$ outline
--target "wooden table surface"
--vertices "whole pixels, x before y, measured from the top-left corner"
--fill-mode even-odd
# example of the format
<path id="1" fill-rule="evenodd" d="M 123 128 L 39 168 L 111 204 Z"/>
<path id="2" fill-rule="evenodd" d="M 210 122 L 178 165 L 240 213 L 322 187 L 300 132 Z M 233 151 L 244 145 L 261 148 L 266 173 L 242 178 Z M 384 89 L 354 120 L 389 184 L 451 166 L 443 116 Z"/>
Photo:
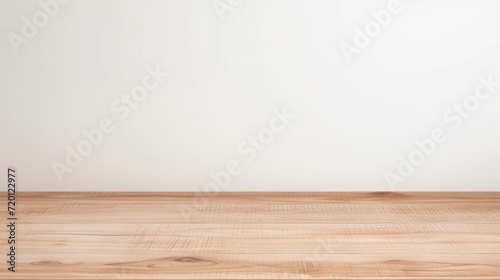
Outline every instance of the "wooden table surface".
<path id="1" fill-rule="evenodd" d="M 500 193 L 195 193 L 21 193 L 17 195 L 17 273 L 7 271 L 7 243 L 8 229 L 4 224 L 0 232 L 2 237 L 0 279 L 254 279 L 500 279 Z M 6 195 L 2 192 L 0 205 L 6 209 Z M 2 208 L 0 219 L 6 224 L 7 212 Z"/>

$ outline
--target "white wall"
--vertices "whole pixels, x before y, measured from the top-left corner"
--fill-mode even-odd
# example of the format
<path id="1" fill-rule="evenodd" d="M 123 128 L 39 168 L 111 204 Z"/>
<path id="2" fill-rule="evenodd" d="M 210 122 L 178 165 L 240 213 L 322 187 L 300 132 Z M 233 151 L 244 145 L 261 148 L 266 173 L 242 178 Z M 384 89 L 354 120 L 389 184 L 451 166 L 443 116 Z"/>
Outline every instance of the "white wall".
<path id="1" fill-rule="evenodd" d="M 19 190 L 102 191 L 185 191 L 209 189 L 217 191 L 423 191 L 500 190 L 500 86 L 492 86 L 490 94 L 478 77 L 500 81 L 500 38 L 498 34 L 500 1 L 391 1 L 248 0 L 239 2 L 235 0 L 114 1 L 78 0 L 46 7 L 50 12 L 45 27 L 43 9 L 37 1 L 9 0 L 0 2 L 0 77 L 0 162 L 4 169 L 12 165 L 18 169 Z M 356 28 L 364 29 L 374 19 L 370 12 L 387 9 L 389 4 L 393 13 L 390 21 L 348 60 L 342 51 L 343 42 L 355 46 Z M 125 117 L 123 98 L 144 81 L 154 84 L 148 77 L 148 66 L 169 73 L 142 101 Z M 93 149 L 78 162 L 74 157 L 67 162 L 68 149 L 87 144 L 82 130 L 97 129 L 102 121 L 115 128 L 89 147 Z M 273 138 L 261 151 L 251 146 L 248 138 L 259 133 L 266 140 L 269 124 L 283 108 L 296 117 L 284 126 L 279 119 L 274 124 Z M 433 133 L 439 134 L 428 147 L 436 146 L 422 159 L 415 141 L 431 137 Z M 386 181 L 387 172 L 402 180 L 392 186 Z M 231 181 L 215 185 L 211 172 Z M 40 27 L 28 28 L 22 17 L 33 23 L 34 14 Z M 468 101 L 461 116 L 454 106 Z M 408 159 L 411 155 L 415 157 L 403 168 L 399 156 Z M 219 18 L 214 2 L 219 9 L 228 8 Z M 229 163 L 232 174 L 220 172 Z M 5 182 L 5 171 L 0 179 Z"/>

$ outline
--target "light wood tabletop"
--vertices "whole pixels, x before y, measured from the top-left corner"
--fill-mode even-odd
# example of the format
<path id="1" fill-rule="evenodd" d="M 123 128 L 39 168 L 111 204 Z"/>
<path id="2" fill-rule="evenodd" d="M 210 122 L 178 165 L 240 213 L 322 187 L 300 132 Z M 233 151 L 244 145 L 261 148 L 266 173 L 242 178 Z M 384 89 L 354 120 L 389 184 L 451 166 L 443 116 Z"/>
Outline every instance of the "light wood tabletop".
<path id="1" fill-rule="evenodd" d="M 0 231 L 2 237 L 0 279 L 222 279 L 475 279 L 500 280 L 500 193 L 392 193 L 388 192 L 360 193 L 137 193 L 28 192 L 16 194 L 16 273 L 8 270 L 8 213 L 3 208 L 0 213 L 3 224 Z M 7 210 L 7 195 L 2 192 L 0 205 Z"/>

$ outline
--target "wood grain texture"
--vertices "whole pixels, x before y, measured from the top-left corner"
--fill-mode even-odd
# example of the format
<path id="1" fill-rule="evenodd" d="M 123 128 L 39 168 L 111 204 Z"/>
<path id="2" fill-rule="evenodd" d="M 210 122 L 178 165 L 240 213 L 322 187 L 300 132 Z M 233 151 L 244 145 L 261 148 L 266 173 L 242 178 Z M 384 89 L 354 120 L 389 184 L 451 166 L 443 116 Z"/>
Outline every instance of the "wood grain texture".
<path id="1" fill-rule="evenodd" d="M 18 260 L 16 273 L 9 272 L 4 258 L 0 278 L 9 280 L 50 279 L 268 279 L 500 279 L 500 193 L 239 193 L 221 193 L 208 195 L 200 193 L 45 193 L 19 193 L 17 197 L 18 209 Z M 7 246 L 5 237 L 0 253 L 5 256 Z M 3 225 L 0 234 L 7 237 L 7 228 Z M 2 209 L 0 220 L 6 221 L 6 212 Z M 7 196 L 2 192 L 0 199 L 5 202 Z"/>

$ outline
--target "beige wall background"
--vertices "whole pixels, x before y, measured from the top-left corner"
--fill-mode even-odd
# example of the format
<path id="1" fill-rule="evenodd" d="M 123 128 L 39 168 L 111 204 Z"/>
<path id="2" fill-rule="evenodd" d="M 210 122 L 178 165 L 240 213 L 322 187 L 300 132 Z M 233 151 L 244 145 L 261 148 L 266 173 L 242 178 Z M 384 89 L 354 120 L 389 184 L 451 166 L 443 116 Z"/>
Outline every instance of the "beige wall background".
<path id="1" fill-rule="evenodd" d="M 18 171 L 19 191 L 302 191 L 500 191 L 500 86 L 500 38 L 498 34 L 500 1 L 387 1 L 173 0 L 167 1 L 95 0 L 52 1 L 8 0 L 0 2 L 0 62 L 0 162 L 4 169 L 13 165 Z M 0 179 L 6 183 L 6 170 Z"/>

